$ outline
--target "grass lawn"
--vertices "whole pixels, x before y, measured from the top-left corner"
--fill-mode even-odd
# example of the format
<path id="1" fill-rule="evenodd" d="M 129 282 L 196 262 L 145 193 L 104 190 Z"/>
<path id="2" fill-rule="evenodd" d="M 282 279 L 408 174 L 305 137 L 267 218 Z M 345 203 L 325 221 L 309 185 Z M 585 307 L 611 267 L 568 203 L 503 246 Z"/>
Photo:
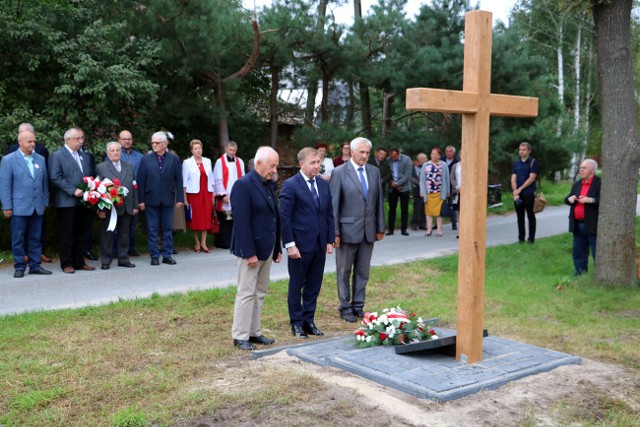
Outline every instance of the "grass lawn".
<path id="1" fill-rule="evenodd" d="M 231 408 L 250 414 L 258 424 L 261 410 L 284 411 L 292 405 L 304 405 L 327 386 L 316 379 L 281 368 L 247 371 L 250 355 L 233 349 L 230 335 L 235 289 L 230 288 L 116 303 L 107 306 L 0 317 L 0 425 L 168 425 Z M 575 279 L 567 274 L 572 271 L 570 235 L 537 240 L 535 245 L 513 245 L 487 249 L 485 324 L 491 334 L 623 366 L 640 373 L 640 293 L 637 289 L 603 288 L 594 284 L 589 275 Z M 457 256 L 373 269 L 367 296 L 368 310 L 398 304 L 425 317 L 439 317 L 446 326 L 455 327 L 456 310 Z M 280 345 L 295 342 L 289 331 L 286 300 L 287 282 L 273 282 L 266 301 L 263 322 L 266 335 L 275 337 Z M 350 333 L 355 327 L 338 319 L 335 275 L 326 275 L 315 320 L 329 338 Z M 640 423 L 640 410 L 618 402 L 607 402 L 608 425 L 631 425 Z M 576 411 L 564 411 L 560 424 L 591 423 L 587 416 L 575 415 Z M 299 425 L 327 424 L 318 413 L 305 424 L 293 414 L 284 424 Z M 347 401 L 326 402 L 333 413 L 349 413 Z M 230 387 L 212 387 L 225 381 Z"/>

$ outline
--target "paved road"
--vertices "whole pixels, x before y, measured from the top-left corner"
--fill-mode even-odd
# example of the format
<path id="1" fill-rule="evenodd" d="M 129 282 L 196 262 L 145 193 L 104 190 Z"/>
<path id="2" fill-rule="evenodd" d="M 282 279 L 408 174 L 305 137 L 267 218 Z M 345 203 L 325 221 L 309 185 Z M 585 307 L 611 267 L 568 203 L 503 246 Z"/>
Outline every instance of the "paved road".
<path id="1" fill-rule="evenodd" d="M 154 292 L 163 295 L 191 290 L 225 287 L 236 283 L 237 261 L 227 250 L 216 249 L 209 254 L 189 252 L 179 253 L 175 257 L 178 264 L 174 266 L 163 265 L 151 267 L 147 256 L 131 259 L 138 266 L 134 269 L 113 267 L 107 271 L 100 270 L 98 261 L 89 263 L 99 268 L 92 272 L 77 272 L 71 275 L 62 273 L 58 264 L 44 265 L 54 271 L 52 276 L 26 276 L 22 279 L 13 279 L 13 268 L 0 269 L 0 315 L 48 309 L 66 308 L 102 304 L 123 299 L 150 297 Z M 457 252 L 458 241 L 449 225 L 445 225 L 443 238 L 424 237 L 424 231 L 410 231 L 410 236 L 402 236 L 398 231 L 375 245 L 372 261 L 373 265 L 387 265 L 410 261 L 437 257 Z M 503 216 L 492 216 L 487 219 L 487 246 L 493 246 L 514 242 L 518 238 L 515 214 Z M 568 206 L 548 208 L 537 216 L 537 238 L 568 232 Z M 271 279 L 287 278 L 286 260 L 279 264 L 273 264 Z M 335 272 L 335 263 L 333 255 L 327 258 L 325 272 Z"/>

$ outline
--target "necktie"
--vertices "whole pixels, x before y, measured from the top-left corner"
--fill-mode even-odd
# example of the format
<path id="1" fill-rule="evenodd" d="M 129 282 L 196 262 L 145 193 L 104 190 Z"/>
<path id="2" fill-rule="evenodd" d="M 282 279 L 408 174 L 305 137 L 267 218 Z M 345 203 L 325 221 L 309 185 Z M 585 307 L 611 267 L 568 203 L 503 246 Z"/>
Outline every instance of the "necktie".
<path id="1" fill-rule="evenodd" d="M 364 171 L 363 167 L 359 167 L 358 169 L 360 180 L 362 187 L 364 195 L 365 200 L 366 199 L 368 195 L 368 189 L 367 185 L 363 172 Z"/>
<path id="2" fill-rule="evenodd" d="M 79 153 L 76 151 L 74 151 L 73 154 L 73 156 L 78 164 L 81 171 L 83 171 L 82 162 Z"/>
<path id="3" fill-rule="evenodd" d="M 314 178 L 307 181 L 310 183 L 310 190 L 314 199 L 316 206 L 316 208 L 320 209 L 319 208 L 320 206 L 319 201 L 319 197 L 314 184 L 315 182 Z"/>
<path id="4" fill-rule="evenodd" d="M 114 166 L 118 172 L 121 172 L 121 167 L 120 162 L 116 162 L 118 163 L 114 163 Z"/>

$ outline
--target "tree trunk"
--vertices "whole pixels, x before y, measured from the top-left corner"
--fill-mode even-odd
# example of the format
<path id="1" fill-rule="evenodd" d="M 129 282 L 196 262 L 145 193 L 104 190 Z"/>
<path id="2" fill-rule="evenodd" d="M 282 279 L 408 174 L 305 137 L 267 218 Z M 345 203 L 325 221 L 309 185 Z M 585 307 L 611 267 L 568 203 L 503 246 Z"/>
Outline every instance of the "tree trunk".
<path id="1" fill-rule="evenodd" d="M 227 116 L 226 107 L 225 107 L 223 91 L 223 83 L 219 78 L 215 83 L 215 89 L 214 93 L 216 98 L 216 104 L 218 108 L 219 114 L 219 141 L 222 148 L 229 140 L 229 136 Z"/>
<path id="2" fill-rule="evenodd" d="M 390 93 L 384 93 L 383 116 L 383 136 L 386 137 L 389 135 L 391 127 L 393 121 L 391 118 L 392 113 L 391 108 L 391 104 L 394 94 Z"/>
<path id="3" fill-rule="evenodd" d="M 558 44 L 556 48 L 557 61 L 558 95 L 560 105 L 564 106 L 564 62 L 563 53 L 564 35 L 563 22 L 562 20 L 558 29 Z M 556 136 L 561 136 L 562 132 L 562 115 L 558 115 L 558 119 L 556 132 Z"/>
<path id="4" fill-rule="evenodd" d="M 270 140 L 270 146 L 275 149 L 277 147 L 278 131 L 278 99 L 277 101 L 279 86 L 279 71 L 278 67 L 273 66 L 272 69 L 271 83 L 270 100 L 270 127 L 271 131 Z"/>
<path id="5" fill-rule="evenodd" d="M 372 134 L 372 124 L 371 111 L 369 91 L 368 86 L 360 81 L 360 98 L 362 121 L 362 126 L 365 136 L 370 138 Z"/>
<path id="6" fill-rule="evenodd" d="M 582 26 L 579 22 L 574 53 L 574 60 L 575 90 L 573 114 L 574 118 L 573 133 L 575 136 L 579 135 L 580 130 L 581 108 L 581 99 L 580 95 L 581 85 L 581 56 L 582 52 L 581 45 Z M 569 179 L 573 179 L 580 163 L 584 157 L 584 151 L 581 149 L 574 153 L 569 170 Z"/>
<path id="7" fill-rule="evenodd" d="M 354 86 L 353 82 L 348 82 L 348 102 L 346 115 L 344 125 L 347 129 L 351 129 L 353 127 L 353 123 L 355 112 L 355 99 Z"/>
<path id="8" fill-rule="evenodd" d="M 640 163 L 640 156 L 637 135 L 637 109 L 635 97 L 633 69 L 632 65 L 630 23 L 632 0 L 612 0 L 611 2 L 595 5 L 593 11 L 595 24 L 598 64 L 598 74 L 601 93 L 602 126 L 603 134 L 602 149 L 603 169 L 598 228 L 598 242 L 595 277 L 600 283 L 623 286 L 637 286 L 637 265 L 635 241 L 635 229 L 638 170 Z"/>
<path id="9" fill-rule="evenodd" d="M 322 96 L 320 109 L 321 117 L 321 123 L 330 123 L 329 101 L 328 103 L 329 97 L 329 92 L 330 86 L 331 76 L 323 71 L 322 86 Z"/>

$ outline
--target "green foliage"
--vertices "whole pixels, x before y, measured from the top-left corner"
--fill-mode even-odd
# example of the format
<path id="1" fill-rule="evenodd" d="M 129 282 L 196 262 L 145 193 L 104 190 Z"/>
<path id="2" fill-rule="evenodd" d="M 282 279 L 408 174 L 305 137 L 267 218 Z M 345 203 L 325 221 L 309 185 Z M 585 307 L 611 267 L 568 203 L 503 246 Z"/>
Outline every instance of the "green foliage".
<path id="1" fill-rule="evenodd" d="M 147 418 L 146 414 L 131 407 L 127 407 L 119 411 L 110 418 L 109 423 L 109 427 L 145 427 L 151 425 Z"/>

